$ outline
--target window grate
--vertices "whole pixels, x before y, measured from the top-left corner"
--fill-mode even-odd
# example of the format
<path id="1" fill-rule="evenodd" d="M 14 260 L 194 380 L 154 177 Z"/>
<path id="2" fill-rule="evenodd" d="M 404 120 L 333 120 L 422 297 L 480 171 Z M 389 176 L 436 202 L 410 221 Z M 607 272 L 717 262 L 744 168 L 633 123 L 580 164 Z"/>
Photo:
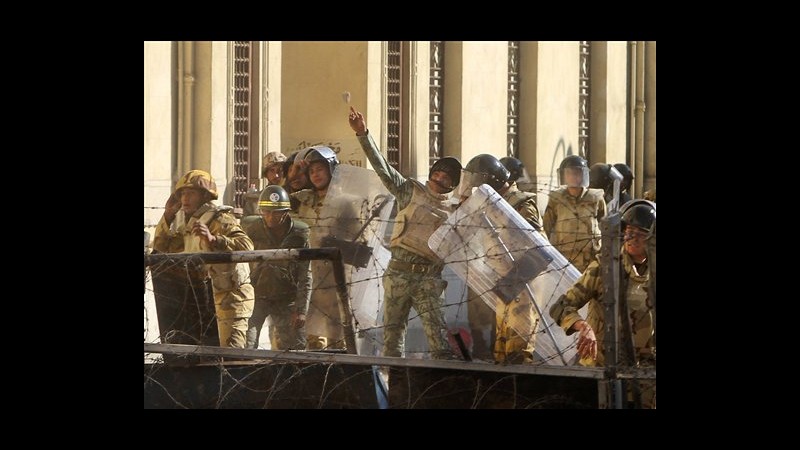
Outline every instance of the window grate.
<path id="1" fill-rule="evenodd" d="M 507 156 L 518 157 L 518 128 L 519 120 L 518 116 L 519 98 L 519 41 L 508 41 L 508 94 L 507 117 Z"/>
<path id="2" fill-rule="evenodd" d="M 251 106 L 251 74 L 252 46 L 250 41 L 233 41 L 234 54 L 232 62 L 233 68 L 233 108 L 232 112 L 233 132 L 233 171 L 234 193 L 234 206 L 238 208 L 243 207 L 248 187 L 251 132 L 250 128 Z"/>
<path id="3" fill-rule="evenodd" d="M 429 168 L 439 159 L 443 156 L 443 108 L 444 86 L 444 41 L 430 41 L 430 83 L 429 106 L 430 113 L 429 132 Z"/>
<path id="4" fill-rule="evenodd" d="M 590 65 L 591 61 L 590 48 L 590 41 L 580 41 L 580 62 L 579 85 L 579 154 L 588 160 L 589 158 L 589 129 L 590 107 Z"/>
<path id="5" fill-rule="evenodd" d="M 401 71 L 401 63 L 402 59 L 401 50 L 402 46 L 400 41 L 388 41 L 386 70 L 387 76 L 386 106 L 387 126 L 387 162 L 399 172 L 400 166 L 401 132 L 401 88 L 402 84 Z"/>

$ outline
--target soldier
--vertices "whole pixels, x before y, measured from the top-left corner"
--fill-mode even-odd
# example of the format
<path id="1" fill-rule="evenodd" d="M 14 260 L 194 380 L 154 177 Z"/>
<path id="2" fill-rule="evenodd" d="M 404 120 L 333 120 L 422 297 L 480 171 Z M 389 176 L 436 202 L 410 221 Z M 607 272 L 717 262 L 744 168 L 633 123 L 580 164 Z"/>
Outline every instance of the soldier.
<path id="1" fill-rule="evenodd" d="M 334 151 L 326 146 L 315 146 L 304 149 L 296 157 L 294 165 L 298 167 L 290 169 L 289 174 L 306 173 L 313 187 L 292 193 L 291 197 L 296 203 L 297 218 L 307 223 L 311 229 L 311 242 L 314 247 L 321 246 L 321 236 L 333 236 L 352 239 L 359 228 L 358 213 L 352 210 L 351 203 L 345 199 L 328 196 L 328 190 L 333 173 L 339 161 Z M 309 312 L 307 344 L 307 350 L 338 349 L 345 349 L 336 285 L 330 264 L 325 261 L 316 260 L 311 263 L 314 285 Z M 336 216 L 322 217 L 321 213 L 324 206 L 330 202 L 328 210 L 336 211 Z"/>
<path id="2" fill-rule="evenodd" d="M 534 193 L 519 191 L 514 182 L 509 181 L 512 176 L 506 165 L 490 154 L 483 154 L 475 157 L 465 166 L 461 186 L 462 191 L 487 183 L 494 189 L 537 231 L 541 231 L 541 221 Z M 532 363 L 535 339 L 535 330 L 528 336 L 521 336 L 509 324 L 510 314 L 529 314 L 530 323 L 536 323 L 537 319 L 532 305 L 527 298 L 519 298 L 507 304 L 499 306 L 493 321 L 495 326 L 496 339 L 493 340 L 494 352 L 494 360 L 499 363 L 518 364 L 525 362 Z M 477 317 L 481 317 L 477 304 L 491 311 L 487 304 L 470 289 L 470 298 L 468 312 L 470 319 L 470 326 L 473 327 L 473 312 L 477 311 Z M 520 167 L 510 161 L 511 168 Z M 519 178 L 521 171 L 514 174 Z M 473 343 L 475 338 L 473 328 Z"/>
<path id="3" fill-rule="evenodd" d="M 653 330 L 652 313 L 648 300 L 646 288 L 649 282 L 647 242 L 650 238 L 656 217 L 655 204 L 642 200 L 637 200 L 622 206 L 621 226 L 624 233 L 624 241 L 620 261 L 622 277 L 622 283 L 619 289 L 620 295 L 625 297 L 621 303 L 627 306 L 634 346 L 634 363 L 643 364 L 655 364 L 655 347 L 653 343 Z M 560 297 L 550 310 L 551 317 L 570 335 L 576 332 L 580 333 L 577 348 L 581 358 L 581 364 L 589 366 L 603 366 L 604 356 L 598 342 L 604 341 L 604 310 L 602 299 L 604 288 L 599 259 L 592 262 L 573 287 Z M 655 385 L 643 382 L 643 406 L 650 407 L 655 399 Z M 589 302 L 588 316 L 585 320 L 577 311 Z"/>
<path id="4" fill-rule="evenodd" d="M 444 222 L 454 209 L 448 195 L 459 184 L 461 165 L 456 158 L 449 157 L 441 158 L 432 165 L 426 185 L 404 177 L 385 160 L 368 131 L 364 116 L 351 107 L 349 117 L 350 127 L 354 130 L 364 152 L 385 186 L 396 199 L 399 210 L 390 243 L 392 257 L 383 278 L 385 293 L 383 356 L 402 357 L 409 313 L 412 306 L 419 313 L 432 357 L 436 359 L 455 359 L 454 355 L 448 343 L 441 296 L 448 283 L 440 276 L 444 265 L 441 259 L 428 247 L 428 240 L 435 230 Z"/>
<path id="5" fill-rule="evenodd" d="M 504 157 L 499 160 L 509 172 L 510 176 L 506 184 L 497 191 L 524 219 L 530 223 L 533 228 L 543 234 L 541 218 L 537 203 L 537 197 L 535 193 L 524 191 L 519 189 L 517 182 L 525 172 L 524 166 L 518 159 L 511 157 Z"/>
<path id="6" fill-rule="evenodd" d="M 262 162 L 262 171 L 261 176 L 267 180 L 267 185 L 278 185 L 282 184 L 284 175 L 283 168 L 283 164 L 287 158 L 280 152 L 274 151 L 266 154 Z M 257 205 L 262 192 L 254 189 L 245 195 L 244 216 L 259 215 L 258 209 Z"/>
<path id="7" fill-rule="evenodd" d="M 565 185 L 550 193 L 543 220 L 543 227 L 550 242 L 580 271 L 584 270 L 600 251 L 600 237 L 599 220 L 606 215 L 606 205 L 603 190 L 587 188 L 589 181 L 589 169 L 586 160 L 577 155 L 569 155 L 562 161 L 559 170 L 560 184 Z"/>
<path id="8" fill-rule="evenodd" d="M 613 165 L 620 173 L 624 177 L 620 183 L 620 192 L 619 205 L 624 205 L 629 202 L 632 198 L 629 192 L 631 186 L 634 179 L 634 175 L 629 166 L 623 163 L 617 163 Z"/>
<path id="9" fill-rule="evenodd" d="M 604 192 L 604 199 L 607 205 L 613 198 L 613 183 L 610 177 L 610 171 L 611 165 L 604 163 L 595 163 L 590 167 L 589 188 L 595 189 L 602 189 Z"/>
<path id="10" fill-rule="evenodd" d="M 283 172 L 286 176 L 282 185 L 289 194 L 305 189 L 312 189 L 313 187 L 308 177 L 307 168 L 298 164 L 294 164 L 297 156 L 300 152 L 298 151 L 291 154 L 283 164 Z"/>
<path id="11" fill-rule="evenodd" d="M 306 346 L 305 324 L 311 292 L 311 273 L 309 261 L 264 261 L 259 263 L 251 263 L 251 278 L 255 291 L 255 303 L 247 334 L 247 348 L 257 348 L 261 330 L 268 315 L 271 319 L 275 335 L 270 335 L 272 350 L 304 350 Z M 294 220 L 289 216 L 290 206 L 289 196 L 280 185 L 269 185 L 262 191 L 258 204 L 261 215 L 243 218 L 243 227 L 254 243 L 256 250 L 302 248 L 309 248 L 309 226 L 303 222 Z"/>
<path id="12" fill-rule="evenodd" d="M 468 320 L 472 337 L 473 347 L 473 357 L 477 359 L 490 359 L 500 362 L 504 360 L 505 351 L 498 352 L 499 345 L 498 339 L 505 341 L 505 336 L 496 337 L 500 327 L 496 325 L 498 315 L 484 302 L 479 293 L 468 287 L 467 308 Z M 497 191 L 505 187 L 511 172 L 493 156 L 488 154 L 480 154 L 471 159 L 463 169 L 459 191 L 462 201 L 468 197 L 472 189 L 483 184 L 488 184 Z M 484 332 L 486 328 L 490 330 L 488 343 L 484 338 Z"/>
<path id="13" fill-rule="evenodd" d="M 229 207 L 219 207 L 210 202 L 218 198 L 216 185 L 210 173 L 200 170 L 191 170 L 179 179 L 174 192 L 167 201 L 164 214 L 156 227 L 153 250 L 164 253 L 253 250 L 253 242 L 239 226 Z M 205 269 L 212 282 L 216 315 L 218 325 L 220 346 L 245 348 L 247 323 L 253 309 L 254 291 L 249 281 L 249 269 L 246 263 L 207 265 Z"/>

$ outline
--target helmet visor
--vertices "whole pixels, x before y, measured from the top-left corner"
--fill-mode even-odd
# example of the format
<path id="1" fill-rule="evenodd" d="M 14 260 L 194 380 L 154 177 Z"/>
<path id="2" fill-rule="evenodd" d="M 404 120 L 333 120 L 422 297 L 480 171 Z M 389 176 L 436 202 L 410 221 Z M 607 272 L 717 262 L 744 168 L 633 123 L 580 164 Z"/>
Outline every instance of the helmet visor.
<path id="1" fill-rule="evenodd" d="M 472 194 L 472 189 L 480 186 L 483 184 L 489 184 L 492 179 L 490 175 L 483 173 L 476 173 L 465 170 L 462 170 L 461 175 L 461 181 L 458 187 L 457 195 L 460 197 L 468 197 Z"/>
<path id="2" fill-rule="evenodd" d="M 559 169 L 559 181 L 561 185 L 565 185 L 568 187 L 581 187 L 583 188 L 588 187 L 590 175 L 589 168 L 587 167 L 568 166 L 561 169 Z"/>

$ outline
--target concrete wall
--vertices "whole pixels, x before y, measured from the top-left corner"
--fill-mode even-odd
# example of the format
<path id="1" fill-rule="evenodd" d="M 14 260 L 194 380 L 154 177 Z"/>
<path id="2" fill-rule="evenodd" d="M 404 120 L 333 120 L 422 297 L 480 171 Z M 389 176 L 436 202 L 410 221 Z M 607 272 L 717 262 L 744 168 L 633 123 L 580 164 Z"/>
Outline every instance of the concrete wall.
<path id="1" fill-rule="evenodd" d="M 444 123 L 445 137 L 444 142 L 446 155 L 458 157 L 464 165 L 473 157 L 482 153 L 493 154 L 499 158 L 505 155 L 507 136 L 507 110 L 508 44 L 505 40 L 500 42 L 447 42 L 445 53 L 445 113 Z"/>
<path id="2" fill-rule="evenodd" d="M 520 78 L 521 82 L 520 105 L 520 157 L 534 181 L 538 192 L 547 193 L 558 185 L 557 172 L 561 160 L 568 155 L 577 153 L 578 145 L 578 118 L 579 96 L 578 86 L 579 68 L 579 45 L 578 41 L 568 42 L 531 42 L 520 42 Z M 546 207 L 547 195 L 539 195 L 538 200 L 541 211 Z"/>
<path id="3" fill-rule="evenodd" d="M 625 42 L 613 42 L 597 41 L 591 43 L 590 100 L 591 115 L 590 120 L 590 130 L 589 163 L 627 163 L 626 159 L 627 83 L 627 46 Z"/>
<path id="4" fill-rule="evenodd" d="M 380 97 L 374 97 L 380 86 L 376 87 L 374 78 L 376 66 L 374 45 L 367 42 L 283 42 L 282 82 L 281 133 L 282 149 L 287 155 L 306 146 L 320 144 L 332 147 L 337 151 L 340 162 L 364 166 L 364 156 L 347 121 L 349 106 L 342 99 L 343 91 L 350 91 L 353 106 L 365 113 L 371 132 L 379 126 L 381 118 L 375 117 L 378 108 L 373 100 L 379 101 Z"/>
<path id="5" fill-rule="evenodd" d="M 144 214 L 144 225 L 155 225 L 163 213 L 163 209 L 147 209 L 147 207 L 163 207 L 171 192 L 173 182 L 172 173 L 174 169 L 173 153 L 175 134 L 173 127 L 173 97 L 174 93 L 173 62 L 173 44 L 169 42 L 144 42 Z"/>
<path id="6" fill-rule="evenodd" d="M 646 74 L 645 93 L 646 99 L 645 124 L 644 178 L 635 182 L 636 190 L 635 192 L 637 197 L 641 197 L 645 191 L 654 187 L 656 183 L 656 41 L 648 41 L 646 44 Z"/>

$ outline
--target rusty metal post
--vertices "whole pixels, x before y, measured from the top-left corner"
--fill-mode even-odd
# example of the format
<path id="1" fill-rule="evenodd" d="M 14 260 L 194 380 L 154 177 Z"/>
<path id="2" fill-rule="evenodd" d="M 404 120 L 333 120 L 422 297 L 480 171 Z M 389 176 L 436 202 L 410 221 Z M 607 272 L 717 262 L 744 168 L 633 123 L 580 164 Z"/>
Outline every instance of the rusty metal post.
<path id="1" fill-rule="evenodd" d="M 607 403 L 608 407 L 621 410 L 623 394 L 620 381 L 617 377 L 617 372 L 619 361 L 619 311 L 620 251 L 621 247 L 620 230 L 621 217 L 616 210 L 601 220 L 601 233 L 602 237 L 601 254 L 601 271 L 604 288 L 603 300 L 605 324 L 603 349 L 605 362 L 606 390 L 608 397 Z"/>

